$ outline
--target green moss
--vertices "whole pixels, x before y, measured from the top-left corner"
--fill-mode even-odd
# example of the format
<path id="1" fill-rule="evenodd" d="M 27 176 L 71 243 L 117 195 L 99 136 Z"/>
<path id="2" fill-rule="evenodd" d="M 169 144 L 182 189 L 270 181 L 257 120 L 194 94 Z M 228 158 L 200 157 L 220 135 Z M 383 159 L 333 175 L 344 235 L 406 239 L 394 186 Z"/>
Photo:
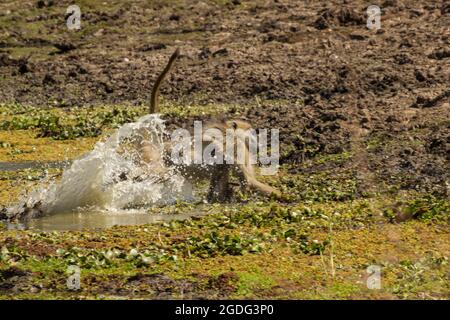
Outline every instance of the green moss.
<path id="1" fill-rule="evenodd" d="M 342 282 L 338 282 L 330 285 L 329 290 L 326 290 L 330 292 L 321 295 L 321 298 L 326 299 L 331 299 L 329 298 L 338 299 L 348 299 L 360 292 L 361 288 L 358 285 L 349 283 Z"/>
<path id="2" fill-rule="evenodd" d="M 350 152 L 341 152 L 343 153 L 333 154 L 328 154 L 320 156 L 320 155 L 314 158 L 313 160 L 315 164 L 319 164 L 332 163 L 339 164 L 343 163 L 352 157 Z"/>
<path id="3" fill-rule="evenodd" d="M 269 276 L 264 274 L 256 268 L 250 272 L 242 272 L 238 273 L 239 277 L 239 280 L 237 288 L 236 297 L 253 297 L 256 293 L 253 291 L 264 290 L 269 289 L 277 283 Z"/>
<path id="4" fill-rule="evenodd" d="M 424 221 L 429 221 L 437 219 L 444 219 L 449 220 L 450 216 L 450 202 L 446 199 L 440 199 L 432 195 L 425 195 L 425 196 L 417 198 L 409 202 L 406 208 L 406 213 L 419 220 Z"/>
<path id="5" fill-rule="evenodd" d="M 58 140 L 62 140 L 73 139 L 81 137 L 96 137 L 101 135 L 106 129 L 116 128 L 125 123 L 136 121 L 141 116 L 145 115 L 147 108 L 144 106 L 137 107 L 121 106 L 101 106 L 90 108 L 75 108 L 65 111 L 61 109 L 36 108 L 17 104 L 1 104 L 0 110 L 3 120 L 0 121 L 0 130 L 17 130 L 38 129 L 38 137 L 49 137 Z M 235 106 L 223 105 L 201 106 L 183 106 L 176 104 L 164 104 L 162 107 L 162 114 L 172 117 L 184 118 L 202 115 L 212 115 L 222 113 L 229 109 L 238 110 Z M 63 102 L 58 102 L 59 107 L 64 107 Z"/>

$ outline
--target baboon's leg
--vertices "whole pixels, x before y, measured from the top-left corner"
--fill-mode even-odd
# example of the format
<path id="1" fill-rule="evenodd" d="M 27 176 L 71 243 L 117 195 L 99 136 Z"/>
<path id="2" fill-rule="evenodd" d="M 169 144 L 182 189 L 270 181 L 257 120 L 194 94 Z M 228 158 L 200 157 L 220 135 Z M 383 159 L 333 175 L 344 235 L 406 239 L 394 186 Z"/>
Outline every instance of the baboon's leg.
<path id="1" fill-rule="evenodd" d="M 238 177 L 242 185 L 246 185 L 252 189 L 266 196 L 273 194 L 279 197 L 282 195 L 281 192 L 274 188 L 257 180 L 254 166 L 251 161 L 252 159 L 248 144 L 245 137 L 238 136 L 238 143 L 244 143 L 245 147 L 243 151 L 240 149 L 235 149 L 235 152 L 245 152 L 244 157 L 244 163 L 237 164 L 238 172 Z M 246 125 L 246 123 L 239 124 L 242 126 Z"/>
<path id="2" fill-rule="evenodd" d="M 229 166 L 224 164 L 220 165 L 215 165 L 210 179 L 210 184 L 208 193 L 207 198 L 209 202 L 222 202 L 228 200 L 230 196 L 229 179 Z"/>

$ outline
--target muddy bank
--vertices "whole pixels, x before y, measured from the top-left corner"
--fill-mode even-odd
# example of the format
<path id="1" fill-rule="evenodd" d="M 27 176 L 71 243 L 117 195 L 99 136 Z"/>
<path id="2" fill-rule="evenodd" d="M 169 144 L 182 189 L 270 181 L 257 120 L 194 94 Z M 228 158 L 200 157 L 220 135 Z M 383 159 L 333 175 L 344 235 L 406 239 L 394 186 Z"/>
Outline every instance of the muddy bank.
<path id="1" fill-rule="evenodd" d="M 150 87 L 168 56 L 176 47 L 180 47 L 184 55 L 162 92 L 170 99 L 203 102 L 238 102 L 255 100 L 255 96 L 271 99 L 303 100 L 307 106 L 318 102 L 328 108 L 351 106 L 370 110 L 384 108 L 396 109 L 439 96 L 448 88 L 448 36 L 449 14 L 444 2 L 386 1 L 382 5 L 382 30 L 374 33 L 366 28 L 365 1 L 354 1 L 350 4 L 324 1 L 307 2 L 291 1 L 225 1 L 220 4 L 213 1 L 180 0 L 173 3 L 137 1 L 133 3 L 117 3 L 107 6 L 98 0 L 82 6 L 82 30 L 72 32 L 67 29 L 63 13 L 70 2 L 60 1 L 48 6 L 38 6 L 32 0 L 25 5 L 12 3 L 0 5 L 4 12 L 0 18 L 0 73 L 2 80 L 0 91 L 1 100 L 46 105 L 50 102 L 65 105 L 129 102 L 138 104 L 147 102 Z"/>

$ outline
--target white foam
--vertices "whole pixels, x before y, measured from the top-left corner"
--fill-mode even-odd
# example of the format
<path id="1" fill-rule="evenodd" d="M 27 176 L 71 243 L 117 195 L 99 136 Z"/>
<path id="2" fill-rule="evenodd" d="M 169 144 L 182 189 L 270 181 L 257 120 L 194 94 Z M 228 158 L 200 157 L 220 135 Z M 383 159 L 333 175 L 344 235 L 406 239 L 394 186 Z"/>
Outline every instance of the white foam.
<path id="1" fill-rule="evenodd" d="M 39 187 L 26 196 L 21 202 L 26 203 L 30 206 L 40 201 L 44 214 L 53 214 L 78 210 L 84 207 L 91 207 L 108 212 L 115 212 L 135 208 L 145 208 L 151 206 L 172 203 L 179 199 L 192 199 L 192 186 L 172 168 L 169 168 L 169 173 L 163 180 L 151 171 L 151 167 L 142 167 L 136 160 L 137 154 L 132 152 L 118 153 L 120 143 L 123 139 L 131 138 L 143 129 L 150 133 L 149 135 L 162 152 L 164 148 L 163 139 L 165 132 L 165 126 L 163 120 L 157 115 L 145 115 L 135 122 L 123 125 L 117 131 L 104 141 L 100 141 L 95 145 L 94 149 L 72 163 L 70 167 L 64 171 L 61 179 Z M 126 173 L 126 177 L 145 177 L 141 179 L 120 179 L 121 173 Z"/>

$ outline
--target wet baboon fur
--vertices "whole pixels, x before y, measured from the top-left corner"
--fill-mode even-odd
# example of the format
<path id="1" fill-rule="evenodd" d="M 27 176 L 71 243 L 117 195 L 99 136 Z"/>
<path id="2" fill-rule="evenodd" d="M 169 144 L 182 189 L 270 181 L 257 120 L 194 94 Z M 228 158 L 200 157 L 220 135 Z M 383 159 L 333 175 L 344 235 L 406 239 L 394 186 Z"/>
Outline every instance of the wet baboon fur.
<path id="1" fill-rule="evenodd" d="M 255 170 L 255 166 L 249 162 L 250 157 L 249 146 L 247 137 L 238 134 L 241 131 L 245 131 L 252 128 L 249 122 L 241 120 L 211 120 L 204 125 L 204 131 L 210 129 L 218 129 L 224 136 L 227 129 L 234 129 L 236 133 L 236 139 L 241 139 L 244 143 L 245 160 L 244 164 L 210 164 L 212 165 L 203 164 L 175 165 L 177 169 L 184 177 L 190 181 L 209 179 L 210 183 L 208 195 L 208 201 L 224 201 L 228 199 L 230 195 L 230 184 L 229 180 L 230 172 L 233 171 L 238 178 L 241 185 L 245 185 L 262 194 L 268 196 L 272 195 L 281 196 L 281 192 L 274 188 L 257 180 Z M 169 157 L 173 142 L 169 141 L 164 142 L 164 149 L 167 156 L 161 155 L 160 150 L 144 132 L 139 133 L 140 138 L 136 145 L 142 161 L 147 164 L 153 164 L 152 169 L 162 175 L 166 169 L 166 165 L 173 165 Z M 167 75 L 172 68 L 176 59 L 180 56 L 180 50 L 178 48 L 171 56 L 166 66 L 155 82 L 151 95 L 150 114 L 159 113 L 159 103 L 158 99 L 160 86 Z M 217 144 L 213 139 L 208 138 L 202 135 L 202 156 L 204 148 L 212 143 L 215 143 L 216 150 L 223 150 L 225 146 Z M 234 152 L 235 156 L 235 163 L 236 163 L 236 152 Z"/>

